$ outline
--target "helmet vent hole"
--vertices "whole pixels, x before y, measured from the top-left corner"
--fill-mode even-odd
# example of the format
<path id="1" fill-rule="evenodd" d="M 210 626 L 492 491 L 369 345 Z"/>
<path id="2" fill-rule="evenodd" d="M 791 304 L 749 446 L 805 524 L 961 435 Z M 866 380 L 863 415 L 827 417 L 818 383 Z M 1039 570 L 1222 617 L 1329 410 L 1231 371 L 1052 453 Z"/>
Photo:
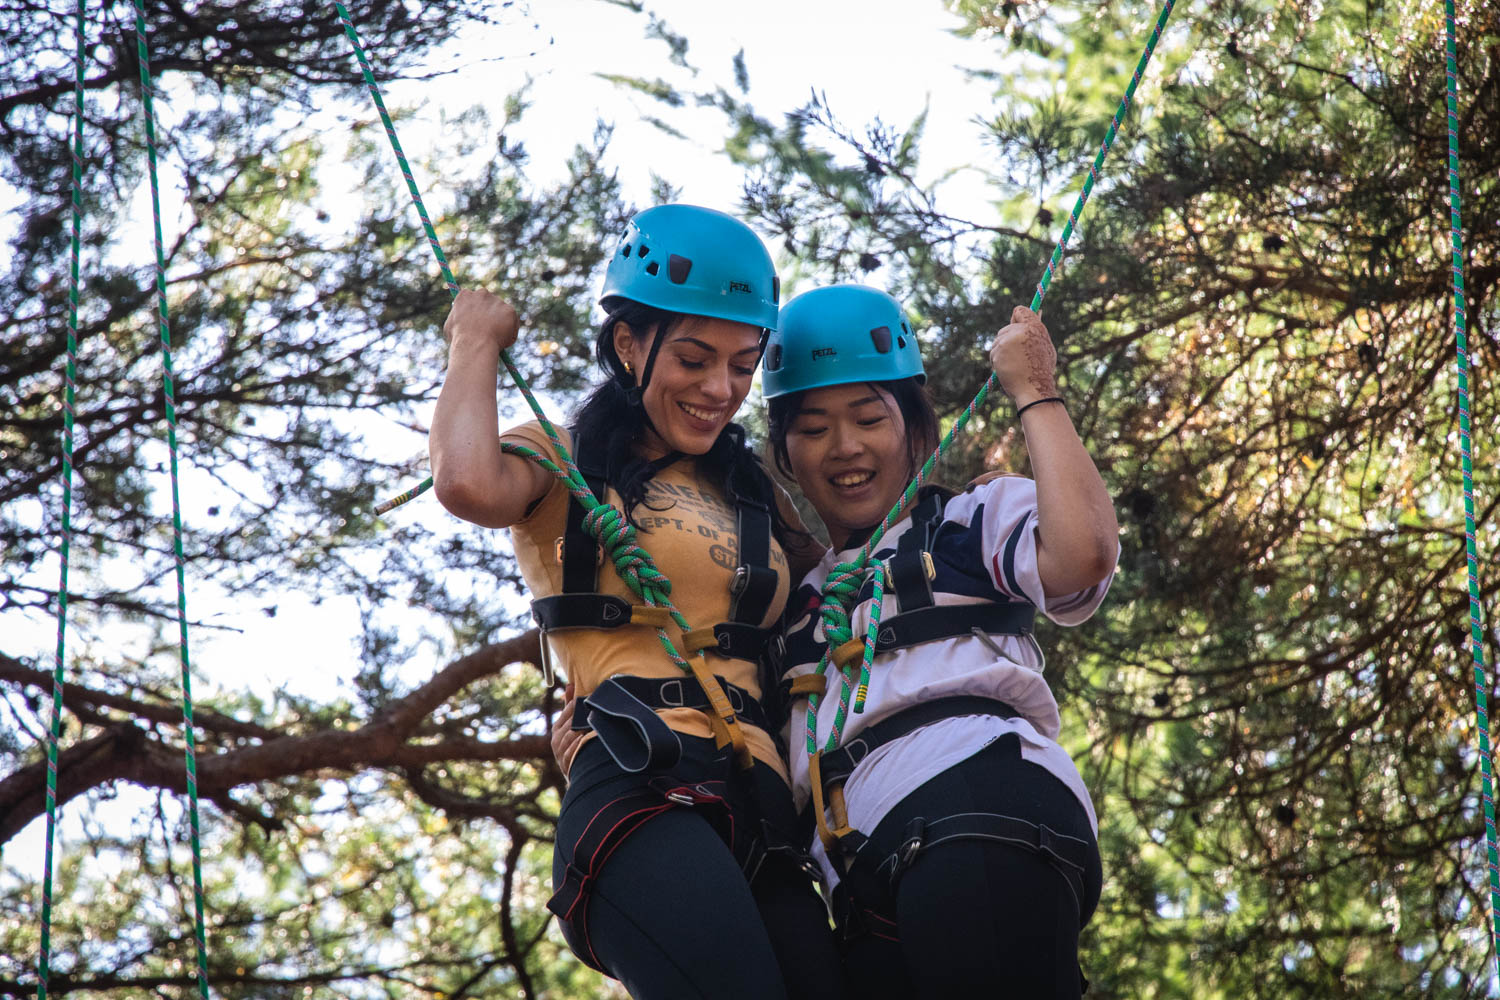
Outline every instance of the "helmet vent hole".
<path id="1" fill-rule="evenodd" d="M 773 276 L 772 293 L 772 303 L 779 303 L 780 293 L 780 281 L 779 276 Z"/>
<path id="2" fill-rule="evenodd" d="M 766 369 L 774 371 L 781 369 L 782 355 L 782 345 L 778 343 L 770 346 L 767 352 L 766 361 Z"/>
<path id="3" fill-rule="evenodd" d="M 905 320 L 904 319 L 901 323 L 903 333 L 908 334 L 911 332 Z"/>
<path id="4" fill-rule="evenodd" d="M 870 330 L 869 334 L 876 351 L 881 354 L 889 353 L 891 349 L 892 334 L 889 326 L 880 326 Z"/>
<path id="5" fill-rule="evenodd" d="M 621 253 L 622 258 L 627 258 L 631 255 L 632 247 L 630 243 L 626 243 L 623 247 Z"/>
<path id="6" fill-rule="evenodd" d="M 907 347 L 906 337 L 897 337 L 897 344 L 898 348 L 903 350 Z"/>
<path id="7" fill-rule="evenodd" d="M 639 246 L 637 253 L 639 257 L 644 257 L 648 255 L 649 251 L 649 247 L 644 243 Z"/>
<path id="8" fill-rule="evenodd" d="M 691 259 L 675 254 L 671 254 L 668 261 L 669 277 L 673 284 L 684 284 L 691 270 L 693 263 Z"/>
<path id="9" fill-rule="evenodd" d="M 647 264 L 645 270 L 648 275 L 655 276 L 659 273 L 659 262 L 653 260 Z"/>

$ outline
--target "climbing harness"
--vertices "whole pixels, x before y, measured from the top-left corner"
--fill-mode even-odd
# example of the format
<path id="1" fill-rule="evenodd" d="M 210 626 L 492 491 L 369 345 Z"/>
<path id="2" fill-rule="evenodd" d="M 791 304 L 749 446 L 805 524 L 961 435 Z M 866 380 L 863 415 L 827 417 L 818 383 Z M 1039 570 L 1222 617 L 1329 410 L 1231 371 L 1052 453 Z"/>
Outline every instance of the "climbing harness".
<path id="1" fill-rule="evenodd" d="M 657 709 L 680 707 L 714 711 L 709 686 L 721 690 L 736 718 L 768 730 L 756 697 L 704 669 L 685 685 L 684 679 L 612 678 L 589 694 L 575 716 L 574 729 L 595 729 L 620 766 L 629 771 L 673 766 L 680 751 L 676 735 L 656 714 Z M 603 559 L 599 543 L 586 527 L 588 513 L 577 497 L 570 496 L 565 532 L 557 541 L 557 558 L 562 568 L 560 593 L 532 601 L 533 616 L 541 630 L 542 665 L 550 683 L 552 675 L 548 637 L 554 631 L 581 628 L 612 630 L 633 625 L 669 624 L 662 611 L 599 592 L 599 569 Z M 739 490 L 732 498 L 736 509 L 741 563 L 731 581 L 730 620 L 683 633 L 683 645 L 689 655 L 712 651 L 726 657 L 758 661 L 772 630 L 761 627 L 774 601 L 780 576 L 769 566 L 772 540 L 770 498 L 742 495 L 751 491 Z M 575 460 L 593 496 L 605 497 L 607 486 L 595 443 L 574 438 Z"/>
<path id="2" fill-rule="evenodd" d="M 1456 36 L 1454 0 L 1445 0 L 1445 48 L 1453 319 L 1456 344 L 1462 490 L 1465 515 L 1465 543 L 1471 644 L 1478 730 L 1482 802 L 1491 911 L 1491 953 L 1500 955 L 1500 850 L 1497 845 L 1488 708 L 1488 692 L 1483 651 L 1482 612 L 1479 593 L 1472 470 L 1471 430 L 1462 236 L 1461 191 L 1459 175 Z"/>
<path id="3" fill-rule="evenodd" d="M 973 536 L 955 529 L 955 522 L 943 520 L 948 498 L 943 490 L 929 489 L 919 498 L 891 556 L 878 564 L 895 599 L 897 613 L 881 621 L 873 644 L 877 653 L 892 652 L 934 641 L 973 636 L 994 648 L 994 636 L 1017 637 L 1034 644 L 1035 606 L 1009 597 L 988 580 L 961 571 L 972 556 Z M 952 696 L 917 705 L 859 731 L 858 736 L 839 746 L 817 748 L 809 755 L 809 777 L 817 832 L 833 863 L 840 865 L 840 855 L 858 850 L 862 837 L 848 824 L 842 786 L 854 767 L 878 746 L 940 719 L 970 715 L 992 715 L 1007 719 L 1019 715 L 1005 703 L 982 697 Z M 815 672 L 792 678 L 781 677 L 775 686 L 782 706 L 824 682 Z M 794 639 L 801 654 L 794 662 L 807 663 L 814 629 Z M 1010 565 L 1018 534 L 1028 527 L 1024 522 L 1012 533 L 1002 565 Z M 981 503 L 971 516 L 971 523 L 982 523 L 984 507 Z M 787 658 L 787 640 L 775 649 L 783 664 Z"/>

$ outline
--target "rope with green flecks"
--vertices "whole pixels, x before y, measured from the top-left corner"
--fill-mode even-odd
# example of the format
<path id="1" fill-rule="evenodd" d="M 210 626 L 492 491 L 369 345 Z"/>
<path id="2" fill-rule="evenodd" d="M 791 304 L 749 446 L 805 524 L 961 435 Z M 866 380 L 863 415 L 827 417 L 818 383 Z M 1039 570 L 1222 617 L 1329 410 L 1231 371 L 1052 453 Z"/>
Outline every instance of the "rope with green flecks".
<path id="1" fill-rule="evenodd" d="M 1497 850 L 1497 840 L 1488 713 L 1488 700 L 1483 649 L 1482 618 L 1479 592 L 1472 466 L 1468 347 L 1467 343 L 1458 141 L 1456 34 L 1454 0 L 1445 0 L 1448 161 L 1454 329 L 1457 347 L 1458 399 L 1462 485 L 1465 515 L 1465 541 L 1471 642 L 1478 728 L 1482 803 L 1485 825 L 1486 858 L 1491 905 L 1491 932 L 1494 949 L 1500 955 L 1500 854 Z"/>
<path id="2" fill-rule="evenodd" d="M 507 351 L 502 351 L 499 358 L 557 452 L 557 463 L 526 447 L 502 442 L 502 451 L 532 460 L 560 479 L 586 512 L 582 527 L 606 548 L 622 580 L 650 606 L 665 608 L 682 632 L 691 631 L 690 626 L 670 601 L 671 582 L 655 565 L 649 554 L 636 543 L 636 529 L 619 510 L 594 496 L 556 430 L 537 401 L 526 379 L 514 364 Z M 441 246 L 356 30 L 346 6 L 336 0 L 334 4 L 403 175 L 431 247 L 451 296 L 456 296 L 459 288 Z M 670 660 L 685 673 L 693 669 L 677 649 L 664 628 L 656 628 L 658 639 Z M 433 484 L 430 476 L 422 484 L 375 507 L 375 513 L 382 513 L 421 494 Z"/>
<path id="3" fill-rule="evenodd" d="M 150 71 L 144 0 L 133 0 L 136 13 L 135 25 L 147 145 L 154 237 L 158 329 L 163 360 L 163 394 L 169 446 L 175 570 L 177 594 L 185 754 L 193 872 L 198 991 L 202 1000 L 208 1000 L 209 994 L 203 889 L 201 839 L 187 621 L 183 532 L 179 498 L 179 474 L 176 406 L 165 273 L 166 267 L 161 221 L 153 99 L 154 87 Z"/>
<path id="4" fill-rule="evenodd" d="M 891 526 L 898 522 L 940 459 L 999 382 L 993 371 L 975 396 L 923 464 L 898 501 L 853 560 L 835 565 L 824 583 L 821 616 L 828 651 L 836 650 L 853 638 L 848 609 L 857 598 L 877 544 Z M 1101 168 L 1170 15 L 1175 0 L 1165 0 L 1123 98 L 1088 171 L 1087 177 L 1036 289 L 1030 308 L 1038 311 L 1078 219 L 1098 179 Z M 844 670 L 838 707 L 825 750 L 835 750 L 846 722 L 852 670 Z M 807 720 L 809 754 L 817 751 L 817 712 L 823 696 L 815 692 L 809 696 Z M 861 683 L 866 685 L 874 650 L 874 641 L 868 641 L 861 670 Z M 826 651 L 814 671 L 820 676 L 826 676 L 830 653 Z M 862 711 L 863 698 L 857 700 L 855 712 Z M 871 621 L 871 635 L 879 620 Z"/>
<path id="5" fill-rule="evenodd" d="M 75 12 L 74 98 L 71 152 L 71 231 L 69 273 L 67 352 L 63 406 L 63 492 L 59 554 L 60 567 L 52 711 L 47 744 L 46 816 L 42 922 L 38 968 L 38 1000 L 46 1000 L 50 974 L 52 902 L 57 801 L 57 775 L 64 685 L 68 584 L 72 530 L 71 517 L 80 279 L 85 46 L 85 0 L 78 0 Z"/>

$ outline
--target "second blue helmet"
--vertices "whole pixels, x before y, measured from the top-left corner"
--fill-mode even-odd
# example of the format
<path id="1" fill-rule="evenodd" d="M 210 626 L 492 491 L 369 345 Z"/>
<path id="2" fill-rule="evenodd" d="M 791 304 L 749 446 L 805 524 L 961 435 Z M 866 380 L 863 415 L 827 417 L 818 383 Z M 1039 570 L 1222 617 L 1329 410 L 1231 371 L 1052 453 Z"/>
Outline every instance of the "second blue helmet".
<path id="1" fill-rule="evenodd" d="M 767 343 L 762 380 L 763 394 L 768 399 L 804 390 L 848 383 L 890 381 L 912 377 L 926 380 L 919 345 L 901 305 L 891 296 L 873 287 L 844 284 L 810 290 L 791 299 L 781 311 L 776 329 Z"/>

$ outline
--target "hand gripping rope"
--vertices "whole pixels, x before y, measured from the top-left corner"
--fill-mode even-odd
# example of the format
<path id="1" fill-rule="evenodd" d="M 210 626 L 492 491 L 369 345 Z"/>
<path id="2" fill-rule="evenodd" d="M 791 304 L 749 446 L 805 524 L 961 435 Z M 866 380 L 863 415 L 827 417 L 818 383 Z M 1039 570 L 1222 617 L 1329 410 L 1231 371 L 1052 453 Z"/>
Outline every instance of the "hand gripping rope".
<path id="1" fill-rule="evenodd" d="M 1466 313 L 1462 253 L 1461 191 L 1459 178 L 1456 37 L 1454 0 L 1445 0 L 1448 161 L 1454 329 L 1457 349 L 1457 378 L 1462 484 L 1465 515 L 1465 538 L 1471 643 L 1479 741 L 1482 805 L 1485 825 L 1487 870 L 1490 891 L 1492 948 L 1500 955 L 1500 856 L 1497 845 L 1488 709 L 1478 577 L 1473 486 Z"/>
<path id="2" fill-rule="evenodd" d="M 671 583 L 636 540 L 636 530 L 618 509 L 594 497 L 556 430 L 543 411 L 529 385 L 506 351 L 499 358 L 544 430 L 559 458 L 557 464 L 531 449 L 506 442 L 501 445 L 502 451 L 533 461 L 561 480 L 586 512 L 583 528 L 607 550 L 621 579 L 652 608 L 660 609 L 651 616 L 637 614 L 636 618 L 656 626 L 658 639 L 667 656 L 679 669 L 696 677 L 714 709 L 710 718 L 719 746 L 731 746 L 741 767 L 749 767 L 752 761 L 745 740 L 725 691 L 703 661 L 702 650 L 690 650 L 691 660 L 680 654 L 665 630 L 672 623 L 685 633 L 693 631 L 684 617 L 670 602 Z M 336 0 L 335 7 L 354 52 L 434 254 L 451 295 L 456 296 L 459 288 L 444 254 L 347 8 Z M 423 493 L 433 484 L 430 476 L 420 485 L 374 508 L 380 514 Z"/>
<path id="3" fill-rule="evenodd" d="M 838 748 L 856 684 L 853 663 L 860 661 L 856 695 L 852 700 L 853 712 L 862 713 L 868 689 L 885 581 L 883 567 L 870 567 L 872 554 L 883 535 L 899 520 L 939 460 L 998 383 L 998 377 L 992 372 L 969 405 L 965 408 L 854 560 L 836 564 L 825 582 L 820 613 L 828 648 L 815 670 L 815 676 L 824 677 L 830 662 L 840 671 L 842 678 L 837 711 L 824 750 L 829 751 Z M 1088 171 L 1085 181 L 1029 306 L 1038 311 L 1078 219 L 1096 182 L 1101 168 L 1176 1 L 1164 0 L 1154 27 L 1104 139 Z M 874 592 L 870 625 L 863 640 L 854 638 L 849 615 L 867 573 L 873 575 Z M 808 698 L 806 751 L 815 761 L 818 753 L 817 711 L 822 699 L 821 691 L 814 690 Z M 821 798 L 820 784 L 813 778 L 814 796 Z"/>
<path id="4" fill-rule="evenodd" d="M 152 83 L 143 0 L 134 0 L 136 34 L 153 216 L 158 329 L 163 358 L 163 391 L 169 443 L 174 555 L 178 613 L 186 775 L 190 820 L 198 991 L 203 1000 L 209 997 L 195 744 L 186 607 L 183 532 L 179 498 L 175 387 L 173 377 L 157 165 Z M 83 87 L 85 50 L 84 33 L 84 0 L 79 0 L 76 10 L 72 212 L 67 373 L 64 403 L 64 501 L 56 661 L 53 696 L 53 716 L 48 741 L 47 822 L 38 1000 L 45 1000 L 49 974 L 53 844 L 56 821 L 57 744 L 59 740 L 71 523 L 70 519 L 74 404 L 76 371 L 79 258 L 80 254 Z"/>

